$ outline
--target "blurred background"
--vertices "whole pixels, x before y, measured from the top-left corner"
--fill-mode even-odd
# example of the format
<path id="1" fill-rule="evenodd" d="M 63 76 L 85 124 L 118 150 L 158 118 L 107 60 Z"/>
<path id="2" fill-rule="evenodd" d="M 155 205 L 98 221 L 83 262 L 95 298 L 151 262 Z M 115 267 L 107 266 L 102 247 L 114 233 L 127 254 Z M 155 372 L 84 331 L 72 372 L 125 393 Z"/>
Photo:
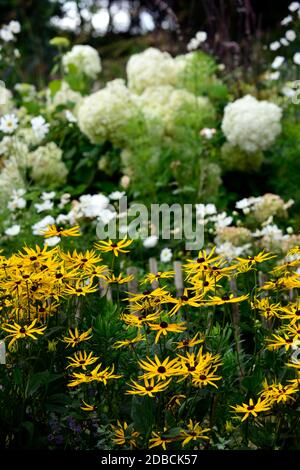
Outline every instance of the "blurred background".
<path id="1" fill-rule="evenodd" d="M 21 56 L 18 67 L 19 79 L 26 82 L 33 82 L 41 87 L 46 82 L 52 66 L 51 58 L 57 53 L 48 41 L 55 36 L 66 36 L 72 43 L 89 44 L 98 50 L 104 63 L 103 81 L 124 74 L 124 65 L 129 55 L 153 46 L 177 54 L 186 51 L 186 45 L 198 30 L 204 30 L 208 33 L 207 52 L 212 52 L 229 68 L 241 68 L 243 74 L 247 73 L 250 64 L 252 64 L 251 73 L 259 74 L 263 59 L 260 52 L 266 41 L 270 41 L 286 11 L 289 1 L 283 0 L 106 0 L 0 0 L 1 23 L 7 23 L 12 20 L 17 20 L 23 25 L 17 46 L 20 50 Z M 5 80 L 9 79 L 9 70 L 5 70 Z"/>

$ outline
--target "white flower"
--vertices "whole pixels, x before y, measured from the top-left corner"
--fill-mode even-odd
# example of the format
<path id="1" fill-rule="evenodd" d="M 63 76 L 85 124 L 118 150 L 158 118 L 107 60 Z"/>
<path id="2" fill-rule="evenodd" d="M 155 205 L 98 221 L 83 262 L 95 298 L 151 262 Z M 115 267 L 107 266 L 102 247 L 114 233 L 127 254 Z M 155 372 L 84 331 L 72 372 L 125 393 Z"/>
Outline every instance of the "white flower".
<path id="1" fill-rule="evenodd" d="M 55 197 L 56 193 L 55 191 L 50 191 L 52 192 L 43 192 L 41 195 L 41 199 L 44 201 L 48 200 L 52 200 Z"/>
<path id="2" fill-rule="evenodd" d="M 17 34 L 20 33 L 21 29 L 21 26 L 19 22 L 17 21 L 12 20 L 7 26 L 7 27 L 13 34 Z"/>
<path id="3" fill-rule="evenodd" d="M 276 71 L 274 72 L 269 74 L 267 78 L 270 80 L 278 80 L 280 77 L 280 71 Z"/>
<path id="4" fill-rule="evenodd" d="M 3 27 L 0 31 L 0 37 L 3 41 L 8 42 L 13 41 L 14 37 L 13 33 L 6 27 Z"/>
<path id="5" fill-rule="evenodd" d="M 168 52 L 163 52 L 155 48 L 150 47 L 141 53 L 131 55 L 126 68 L 129 88 L 139 94 L 149 87 L 164 85 L 175 85 L 178 74 L 178 64 Z"/>
<path id="6" fill-rule="evenodd" d="M 5 235 L 10 236 L 15 236 L 19 234 L 21 229 L 21 226 L 16 224 L 12 226 L 5 230 Z"/>
<path id="7" fill-rule="evenodd" d="M 282 38 L 281 37 L 280 42 L 283 46 L 289 46 L 289 43 L 287 39 L 286 38 Z"/>
<path id="8" fill-rule="evenodd" d="M 4 133 L 11 134 L 17 129 L 18 125 L 18 118 L 13 114 L 7 114 L 0 118 L 0 130 Z"/>
<path id="9" fill-rule="evenodd" d="M 13 211 L 17 209 L 22 209 L 26 207 L 26 200 L 22 197 L 25 193 L 25 190 L 20 189 L 18 190 L 13 190 L 11 198 L 8 203 L 7 206 L 7 208 L 11 211 Z"/>
<path id="10" fill-rule="evenodd" d="M 214 128 L 204 128 L 200 131 L 200 135 L 208 140 L 209 140 L 215 135 L 216 131 L 216 129 Z"/>
<path id="11" fill-rule="evenodd" d="M 38 213 L 45 211 L 47 211 L 52 210 L 54 205 L 53 201 L 47 200 L 46 199 L 43 203 L 39 204 L 40 203 L 35 203 L 34 206 L 36 209 Z"/>
<path id="12" fill-rule="evenodd" d="M 110 199 L 113 200 L 119 200 L 126 194 L 125 192 L 115 191 L 116 192 L 112 192 L 109 196 Z"/>
<path id="13" fill-rule="evenodd" d="M 289 15 L 283 19 L 280 23 L 280 24 L 284 26 L 288 24 L 293 21 L 293 19 L 291 15 Z"/>
<path id="14" fill-rule="evenodd" d="M 204 216 L 216 214 L 216 208 L 214 204 L 208 203 L 210 204 L 204 205 L 206 204 L 197 204 L 195 205 L 196 209 L 196 212 L 200 219 L 204 219 L 206 217 Z"/>
<path id="15" fill-rule="evenodd" d="M 287 227 L 286 231 L 288 234 L 292 234 L 294 232 L 293 227 L 289 226 L 290 227 Z"/>
<path id="16" fill-rule="evenodd" d="M 66 204 L 70 202 L 71 196 L 71 194 L 69 193 L 65 193 L 61 196 L 60 201 L 59 205 L 58 203 L 58 208 L 62 209 Z"/>
<path id="17" fill-rule="evenodd" d="M 111 210 L 107 209 L 103 209 L 100 213 L 97 218 L 98 221 L 102 222 L 102 224 L 106 225 L 112 220 L 116 218 L 116 213 Z"/>
<path id="18" fill-rule="evenodd" d="M 300 65 L 300 52 L 296 52 L 293 57 L 293 61 L 296 65 Z"/>
<path id="19" fill-rule="evenodd" d="M 187 46 L 187 49 L 190 51 L 197 49 L 202 43 L 206 41 L 207 37 L 207 33 L 203 31 L 200 31 L 196 33 L 195 37 L 191 39 Z"/>
<path id="20" fill-rule="evenodd" d="M 66 119 L 71 123 L 76 123 L 77 121 L 77 120 L 73 113 L 68 110 L 66 110 L 65 113 Z"/>
<path id="21" fill-rule="evenodd" d="M 69 72 L 72 66 L 76 67 L 76 71 L 84 73 L 88 77 L 95 79 L 102 69 L 101 64 L 101 60 L 98 53 L 96 49 L 88 45 L 75 45 L 71 50 L 64 55 L 62 61 L 65 71 Z"/>
<path id="22" fill-rule="evenodd" d="M 281 123 L 282 109 L 275 104 L 267 101 L 260 101 L 249 95 L 247 95 L 229 104 L 225 107 L 222 125 L 222 130 L 230 144 L 237 146 L 246 152 L 250 153 L 266 149 L 272 145 L 281 131 Z"/>
<path id="23" fill-rule="evenodd" d="M 143 244 L 144 247 L 147 248 L 152 248 L 156 246 L 158 242 L 158 237 L 156 235 L 152 235 L 144 239 Z"/>
<path id="24" fill-rule="evenodd" d="M 172 250 L 169 248 L 165 248 L 161 251 L 160 256 L 160 261 L 164 263 L 167 263 L 171 261 L 173 254 L 172 255 Z"/>
<path id="25" fill-rule="evenodd" d="M 68 171 L 66 166 L 62 159 L 62 151 L 54 142 L 50 142 L 45 145 L 40 146 L 28 155 L 27 163 L 30 168 L 30 175 L 33 180 L 40 185 L 46 187 L 50 185 L 55 186 L 61 185 L 65 182 Z"/>
<path id="26" fill-rule="evenodd" d="M 54 237 L 50 237 L 44 240 L 44 245 L 48 245 L 50 247 L 56 246 L 59 242 L 60 244 L 61 238 L 57 236 L 52 236 Z"/>
<path id="27" fill-rule="evenodd" d="M 291 3 L 288 8 L 291 12 L 293 12 L 297 11 L 300 7 L 300 3 L 296 1 L 295 1 Z"/>
<path id="28" fill-rule="evenodd" d="M 276 42 L 272 42 L 269 46 L 270 50 L 275 51 L 279 49 L 280 47 L 280 42 L 278 41 L 274 41 Z"/>
<path id="29" fill-rule="evenodd" d="M 35 235 L 42 235 L 46 230 L 49 225 L 51 225 L 55 224 L 55 220 L 52 216 L 48 215 L 32 226 L 32 233 Z"/>
<path id="30" fill-rule="evenodd" d="M 228 241 L 216 247 L 216 252 L 217 254 L 221 254 L 231 262 L 234 258 L 239 257 L 244 254 L 248 252 L 248 251 L 251 246 L 250 244 L 246 244 L 238 247 L 233 245 L 232 243 Z"/>
<path id="31" fill-rule="evenodd" d="M 37 139 L 41 140 L 46 136 L 49 131 L 49 123 L 46 122 L 43 116 L 38 116 L 31 119 L 31 123 L 33 131 Z"/>
<path id="32" fill-rule="evenodd" d="M 285 36 L 288 41 L 293 42 L 296 38 L 296 34 L 294 30 L 287 30 Z"/>
<path id="33" fill-rule="evenodd" d="M 56 219 L 56 224 L 58 225 L 63 224 L 67 224 L 65 223 L 69 222 L 69 216 L 66 214 L 59 214 Z"/>
<path id="34" fill-rule="evenodd" d="M 280 68 L 283 63 L 284 63 L 285 59 L 283 56 L 276 56 L 271 65 L 272 68 L 275 69 L 276 69 Z"/>
<path id="35" fill-rule="evenodd" d="M 90 218 L 95 218 L 100 217 L 104 209 L 106 209 L 109 203 L 109 199 L 105 196 L 101 194 L 97 194 L 95 195 L 84 195 L 80 196 L 79 201 L 79 205 L 77 209 L 79 214 L 83 217 Z"/>
<path id="36" fill-rule="evenodd" d="M 222 213 L 215 215 L 211 216 L 210 219 L 211 221 L 215 222 L 215 229 L 222 228 L 229 226 L 232 223 L 233 219 L 231 216 L 227 216 L 226 212 L 222 212 Z"/>

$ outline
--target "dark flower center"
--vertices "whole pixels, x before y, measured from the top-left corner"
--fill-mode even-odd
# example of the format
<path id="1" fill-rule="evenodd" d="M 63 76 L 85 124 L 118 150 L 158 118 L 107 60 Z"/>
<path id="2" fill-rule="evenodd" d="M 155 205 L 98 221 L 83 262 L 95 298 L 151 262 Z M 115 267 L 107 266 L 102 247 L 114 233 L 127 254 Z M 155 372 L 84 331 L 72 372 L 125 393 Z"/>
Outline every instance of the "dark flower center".
<path id="1" fill-rule="evenodd" d="M 21 327 L 19 331 L 19 333 L 24 334 L 26 333 L 26 331 L 24 327 Z"/>
<path id="2" fill-rule="evenodd" d="M 143 293 L 143 295 L 147 296 L 150 295 L 151 291 L 147 290 L 146 289 Z"/>
<path id="3" fill-rule="evenodd" d="M 188 301 L 188 297 L 184 295 L 182 297 L 181 295 L 181 300 L 186 301 Z"/>
<path id="4" fill-rule="evenodd" d="M 199 378 L 201 379 L 199 380 L 204 380 L 202 381 L 206 380 L 207 376 L 202 374 L 202 376 L 201 374 Z"/>
<path id="5" fill-rule="evenodd" d="M 247 409 L 249 411 L 254 410 L 255 407 L 252 405 L 250 406 L 248 406 Z"/>
<path id="6" fill-rule="evenodd" d="M 63 277 L 63 274 L 61 273 L 56 273 L 56 278 L 59 279 Z"/>
<path id="7" fill-rule="evenodd" d="M 167 328 L 168 327 L 168 323 L 163 321 L 163 322 L 160 323 L 160 327 L 163 328 Z"/>
<path id="8" fill-rule="evenodd" d="M 144 388 L 146 389 L 144 390 L 148 391 L 152 391 L 154 387 L 150 386 Z"/>
<path id="9" fill-rule="evenodd" d="M 223 301 L 227 301 L 231 299 L 230 298 L 228 295 L 224 295 L 222 298 Z"/>
<path id="10" fill-rule="evenodd" d="M 79 292 L 83 292 L 83 289 L 82 288 L 78 288 L 77 287 L 76 292 L 81 293 Z"/>
<path id="11" fill-rule="evenodd" d="M 32 256 L 31 258 L 30 256 L 30 261 L 34 261 L 38 259 L 37 258 L 36 256 Z"/>
<path id="12" fill-rule="evenodd" d="M 197 259 L 197 263 L 202 263 L 206 260 L 204 259 L 206 258 L 202 257 Z"/>
<path id="13" fill-rule="evenodd" d="M 194 366 L 187 365 L 187 369 L 191 372 L 195 371 L 196 369 L 196 367 Z"/>
<path id="14" fill-rule="evenodd" d="M 157 372 L 161 373 L 159 374 L 164 374 L 166 372 L 166 368 L 163 366 L 159 366 L 157 370 Z"/>

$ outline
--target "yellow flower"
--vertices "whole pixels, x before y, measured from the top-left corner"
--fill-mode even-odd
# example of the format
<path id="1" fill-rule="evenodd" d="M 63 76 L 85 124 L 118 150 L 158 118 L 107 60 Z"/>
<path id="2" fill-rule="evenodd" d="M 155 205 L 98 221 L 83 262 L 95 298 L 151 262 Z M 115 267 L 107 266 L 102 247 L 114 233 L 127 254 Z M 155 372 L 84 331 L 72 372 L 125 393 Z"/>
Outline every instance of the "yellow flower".
<path id="1" fill-rule="evenodd" d="M 107 275 L 104 277 L 105 281 L 109 284 L 123 284 L 129 282 L 134 279 L 134 277 L 133 275 L 123 276 L 121 272 L 118 276 L 113 275 L 115 274 Z"/>
<path id="2" fill-rule="evenodd" d="M 141 434 L 136 431 L 132 430 L 132 428 L 128 426 L 129 425 L 125 422 L 124 421 L 122 425 L 118 419 L 117 424 L 117 426 L 111 425 L 115 435 L 113 442 L 118 445 L 127 445 L 133 448 L 137 447 L 137 440 L 140 435 Z"/>
<path id="3" fill-rule="evenodd" d="M 148 327 L 149 325 L 150 330 L 154 331 L 158 331 L 157 332 L 155 339 L 155 343 L 158 343 L 159 340 L 161 335 L 166 336 L 169 332 L 176 333 L 180 333 L 187 329 L 184 322 L 178 323 L 169 323 L 166 321 L 160 321 L 162 322 L 156 324 L 150 323 L 149 323 Z"/>
<path id="4" fill-rule="evenodd" d="M 161 446 L 165 451 L 166 449 L 166 444 L 173 442 L 179 439 L 178 438 L 177 436 L 173 437 L 167 434 L 167 428 L 164 428 L 164 432 L 156 432 L 152 431 L 151 438 L 149 441 L 149 449 L 157 446 Z"/>
<path id="5" fill-rule="evenodd" d="M 121 320 L 125 322 L 128 326 L 132 326 L 136 327 L 140 329 L 141 328 L 146 324 L 151 321 L 155 321 L 159 316 L 159 312 L 158 312 L 147 315 L 143 314 L 136 315 L 138 314 L 125 314 L 121 315 Z"/>
<path id="6" fill-rule="evenodd" d="M 248 264 L 251 266 L 256 264 L 257 263 L 261 263 L 268 260 L 275 258 L 277 256 L 270 253 L 265 253 L 264 250 L 254 256 L 250 256 L 247 258 L 242 258 L 238 257 L 236 258 L 240 263 L 244 264 Z"/>
<path id="7" fill-rule="evenodd" d="M 279 316 L 278 313 L 280 309 L 280 304 L 278 303 L 274 304 L 270 303 L 269 299 L 267 298 L 263 298 L 259 300 L 257 299 L 253 302 L 251 302 L 251 307 L 252 309 L 256 309 L 260 311 L 260 315 L 268 319 Z"/>
<path id="8" fill-rule="evenodd" d="M 91 351 L 88 355 L 86 351 L 81 352 L 80 350 L 80 352 L 76 352 L 73 357 L 66 357 L 71 361 L 70 364 L 65 368 L 71 368 L 69 367 L 75 368 L 80 367 L 84 370 L 86 370 L 87 366 L 88 366 L 96 362 L 99 358 L 94 356 L 92 352 Z"/>
<path id="9" fill-rule="evenodd" d="M 284 336 L 281 336 L 273 334 L 271 339 L 267 339 L 268 344 L 266 348 L 270 350 L 274 349 L 278 349 L 284 346 L 286 351 L 294 346 L 294 339 L 289 337 L 288 335 L 284 333 Z"/>
<path id="10" fill-rule="evenodd" d="M 97 410 L 97 409 L 96 405 L 91 405 L 87 404 L 84 400 L 82 400 L 83 404 L 83 406 L 79 407 L 84 411 L 92 412 Z"/>
<path id="11" fill-rule="evenodd" d="M 100 241 L 94 245 L 99 250 L 103 252 L 108 252 L 112 251 L 115 256 L 118 257 L 120 253 L 125 253 L 129 252 L 129 250 L 125 250 L 132 242 L 132 240 L 130 240 L 124 239 L 118 242 L 113 242 L 113 241 L 109 239 L 106 243 L 106 241 Z"/>
<path id="12" fill-rule="evenodd" d="M 205 305 L 209 306 L 226 304 L 237 303 L 247 300 L 249 298 L 249 294 L 242 295 L 238 297 L 234 297 L 234 295 L 232 294 L 226 294 L 221 297 L 217 296 L 211 296 L 208 301 L 206 301 Z"/>
<path id="13" fill-rule="evenodd" d="M 69 337 L 64 337 L 63 340 L 66 344 L 67 342 L 67 346 L 75 347 L 76 346 L 80 343 L 84 341 L 86 341 L 92 337 L 91 332 L 92 332 L 92 328 L 91 328 L 85 332 L 84 332 L 80 334 L 79 333 L 77 328 L 75 328 L 74 334 L 70 328 L 69 331 Z"/>
<path id="14" fill-rule="evenodd" d="M 80 236 L 80 228 L 78 225 L 70 228 L 68 229 L 61 227 L 56 227 L 56 225 L 52 225 L 47 228 L 47 230 L 42 235 L 46 238 L 54 237 L 52 236 L 75 237 Z"/>
<path id="15" fill-rule="evenodd" d="M 213 373 L 217 370 L 215 368 L 211 370 L 209 368 L 204 370 L 202 370 L 199 374 L 196 368 L 196 370 L 192 375 L 192 384 L 197 387 L 201 388 L 204 386 L 211 385 L 215 387 L 215 388 L 219 388 L 218 387 L 214 382 L 222 379 L 221 378 L 220 376 L 217 376 Z"/>
<path id="16" fill-rule="evenodd" d="M 85 296 L 87 294 L 95 292 L 99 289 L 98 286 L 92 285 L 92 282 L 86 285 L 82 285 L 82 281 L 78 280 L 75 286 L 67 285 L 66 285 L 64 290 L 64 294 L 71 295 L 76 295 L 77 297 L 81 296 Z"/>
<path id="17" fill-rule="evenodd" d="M 79 385 L 83 383 L 90 383 L 94 381 L 101 382 L 106 385 L 108 380 L 121 378 L 121 375 L 114 374 L 114 365 L 109 371 L 109 367 L 103 368 L 101 362 L 91 371 L 87 373 L 75 373 L 75 372 L 71 375 L 72 381 L 68 385 L 68 387 L 73 387 Z"/>
<path id="18" fill-rule="evenodd" d="M 156 274 L 150 273 L 146 275 L 144 279 L 141 283 L 142 284 L 148 283 L 146 282 L 152 283 L 159 280 L 160 279 L 166 279 L 173 278 L 173 277 L 175 273 L 174 271 L 160 272 L 160 271 Z"/>
<path id="19" fill-rule="evenodd" d="M 250 399 L 249 404 L 244 403 L 241 405 L 231 406 L 236 413 L 244 413 L 244 416 L 242 417 L 242 421 L 246 420 L 251 415 L 257 418 L 257 414 L 261 412 L 267 411 L 271 409 L 269 402 L 269 400 L 267 399 L 258 398 L 257 402 L 255 405 L 253 399 Z"/>
<path id="20" fill-rule="evenodd" d="M 196 346 L 194 345 L 200 344 L 204 342 L 204 337 L 201 337 L 201 333 L 197 332 L 193 338 L 185 338 L 185 339 L 181 341 L 176 343 L 177 344 L 176 349 L 190 348 Z"/>
<path id="21" fill-rule="evenodd" d="M 184 291 L 182 295 L 178 298 L 174 298 L 170 297 L 162 302 L 166 303 L 170 303 L 175 304 L 170 311 L 169 314 L 171 316 L 175 315 L 181 307 L 187 306 L 194 307 L 200 307 L 203 296 L 204 295 L 199 295 L 195 294 L 194 296 L 189 296 L 188 290 L 184 288 Z"/>
<path id="22" fill-rule="evenodd" d="M 135 338 L 131 339 L 128 339 L 117 341 L 113 344 L 113 348 L 116 349 L 118 349 L 122 347 L 132 346 L 137 343 L 142 341 L 146 338 L 144 337 L 146 336 L 138 334 Z"/>
<path id="23" fill-rule="evenodd" d="M 37 340 L 37 337 L 35 335 L 39 334 L 40 335 L 44 334 L 46 327 L 35 327 L 37 320 L 36 318 L 30 325 L 20 325 L 15 322 L 12 324 L 6 324 L 8 323 L 3 324 L 1 328 L 6 332 L 10 333 L 6 338 L 12 337 L 9 343 L 8 347 L 10 348 L 18 339 L 29 338 L 34 339 L 32 340 Z"/>
<path id="24" fill-rule="evenodd" d="M 209 437 L 204 433 L 210 432 L 211 428 L 206 428 L 204 429 L 201 427 L 199 422 L 193 423 L 192 419 L 190 419 L 186 429 L 181 429 L 180 432 L 180 437 L 183 439 L 182 446 L 183 447 L 192 441 L 197 441 L 202 439 L 207 440 L 209 440 Z"/>
<path id="25" fill-rule="evenodd" d="M 298 387 L 294 385 L 283 385 L 279 383 L 274 383 L 270 385 L 265 380 L 263 389 L 260 393 L 261 397 L 269 400 L 270 405 L 275 403 L 286 402 L 290 400 L 294 401 L 294 397 L 290 396 L 298 392 Z"/>
<path id="26" fill-rule="evenodd" d="M 144 380 L 144 384 L 140 384 L 137 382 L 133 380 L 131 380 L 132 384 L 128 384 L 132 389 L 126 391 L 126 394 L 131 395 L 148 396 L 152 398 L 153 398 L 155 393 L 159 393 L 165 390 L 166 390 L 172 379 L 167 380 L 163 382 L 158 382 L 155 384 L 154 378 L 149 379 L 149 380 L 145 377 L 142 379 Z"/>
<path id="27" fill-rule="evenodd" d="M 177 359 L 170 360 L 168 356 L 165 360 L 161 362 L 155 354 L 154 361 L 147 357 L 148 362 L 144 360 L 139 360 L 139 364 L 142 369 L 146 371 L 143 377 L 146 378 L 153 378 L 157 377 L 160 380 L 165 380 L 168 378 L 178 374 L 179 368 L 179 364 Z"/>
<path id="28" fill-rule="evenodd" d="M 295 324 L 298 321 L 300 321 L 300 307 L 297 302 L 296 304 L 290 303 L 292 304 L 288 304 L 286 307 L 282 307 L 281 306 L 280 311 L 284 313 L 278 313 L 279 318 L 289 320 L 291 324 Z"/>

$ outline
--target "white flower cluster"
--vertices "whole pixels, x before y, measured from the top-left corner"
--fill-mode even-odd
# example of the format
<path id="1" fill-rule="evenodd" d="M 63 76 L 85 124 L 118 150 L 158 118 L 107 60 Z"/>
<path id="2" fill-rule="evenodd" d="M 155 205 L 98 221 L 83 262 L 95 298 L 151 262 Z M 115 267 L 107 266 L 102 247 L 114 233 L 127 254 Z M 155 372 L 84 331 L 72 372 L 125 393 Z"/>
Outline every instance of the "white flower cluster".
<path id="1" fill-rule="evenodd" d="M 0 83 L 0 116 L 3 115 L 7 114 L 12 110 L 13 106 L 12 97 L 12 93 L 5 87 L 4 83 Z"/>
<path id="2" fill-rule="evenodd" d="M 61 105 L 66 105 L 70 103 L 75 104 L 75 109 L 79 106 L 82 100 L 82 95 L 78 92 L 72 90 L 68 83 L 64 81 L 62 81 L 60 88 L 54 95 L 52 98 L 51 94 L 49 89 L 48 98 L 48 105 L 50 108 L 50 110 L 53 106 L 54 108 Z"/>
<path id="3" fill-rule="evenodd" d="M 190 40 L 187 46 L 187 50 L 191 51 L 194 50 L 198 49 L 201 44 L 206 41 L 207 37 L 207 33 L 203 31 L 200 31 L 196 33 L 195 37 Z"/>
<path id="4" fill-rule="evenodd" d="M 166 132 L 171 134 L 175 127 L 180 122 L 193 124 L 199 128 L 207 118 L 212 117 L 214 113 L 213 108 L 208 98 L 194 95 L 188 91 L 183 89 L 177 89 L 169 85 L 164 86 L 150 87 L 145 90 L 139 98 L 139 101 L 146 116 L 158 119 L 164 124 Z"/>
<path id="5" fill-rule="evenodd" d="M 66 167 L 62 160 L 62 151 L 53 141 L 44 146 L 40 146 L 34 151 L 29 153 L 28 158 L 28 165 L 31 169 L 30 174 L 32 179 L 37 183 L 47 185 L 51 184 L 56 185 L 64 183 L 68 172 Z"/>
<path id="6" fill-rule="evenodd" d="M 99 143 L 108 140 L 116 143 L 121 140 L 127 125 L 130 120 L 138 116 L 140 112 L 136 102 L 136 98 L 127 88 L 123 80 L 117 79 L 107 83 L 106 87 L 95 93 L 83 99 L 82 103 L 79 107 L 77 115 L 78 123 L 80 130 L 94 143 Z"/>
<path id="7" fill-rule="evenodd" d="M 227 139 L 233 146 L 237 146 L 249 153 L 260 150 L 264 150 L 271 146 L 281 131 L 281 120 L 282 112 L 281 108 L 274 104 L 267 101 L 259 101 L 250 95 L 246 95 L 225 107 L 222 125 L 222 129 Z"/>
<path id="8" fill-rule="evenodd" d="M 71 50 L 64 55 L 62 61 L 65 71 L 69 72 L 71 67 L 74 66 L 78 72 L 83 72 L 88 78 L 95 79 L 102 69 L 101 64 L 101 60 L 98 53 L 96 49 L 88 45 L 75 45 Z"/>
<path id="9" fill-rule="evenodd" d="M 17 21 L 11 20 L 8 24 L 3 26 L 0 30 L 0 38 L 5 42 L 9 42 L 14 40 L 15 39 L 15 35 L 20 33 L 21 29 L 20 23 Z"/>
<path id="10" fill-rule="evenodd" d="M 291 199 L 286 202 L 279 196 L 271 193 L 267 193 L 262 196 L 245 198 L 241 200 L 236 202 L 236 208 L 242 211 L 245 215 L 251 214 L 258 222 L 266 224 L 272 222 L 274 216 L 284 217 L 287 215 L 287 211 L 295 202 Z"/>
<path id="11" fill-rule="evenodd" d="M 126 70 L 127 74 L 129 88 L 133 91 L 138 94 L 142 93 L 146 88 L 164 85 L 176 85 L 179 66 L 177 61 L 167 52 L 163 52 L 155 48 L 147 48 L 144 52 L 132 55 L 128 61 Z"/>

